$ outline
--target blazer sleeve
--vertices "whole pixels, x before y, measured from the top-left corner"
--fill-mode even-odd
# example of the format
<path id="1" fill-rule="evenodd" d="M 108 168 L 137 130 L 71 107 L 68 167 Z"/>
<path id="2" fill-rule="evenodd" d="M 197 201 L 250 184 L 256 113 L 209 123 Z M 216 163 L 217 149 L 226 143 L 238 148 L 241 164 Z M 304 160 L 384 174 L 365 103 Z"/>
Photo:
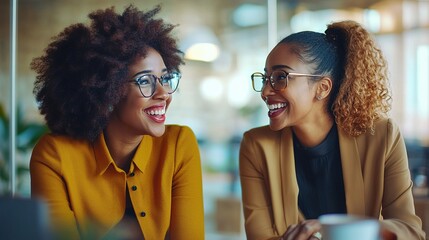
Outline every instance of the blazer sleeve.
<path id="1" fill-rule="evenodd" d="M 245 133 L 240 146 L 239 157 L 239 166 L 242 195 L 243 210 L 245 221 L 245 228 L 247 239 L 251 240 L 262 239 L 278 239 L 278 234 L 275 228 L 272 212 L 272 208 L 268 183 L 266 182 L 268 178 L 266 165 L 264 164 L 265 158 L 262 147 L 254 139 L 254 135 L 251 131 Z"/>
<path id="2" fill-rule="evenodd" d="M 386 156 L 385 164 L 384 183 L 384 188 L 381 213 L 384 220 L 381 221 L 381 226 L 395 233 L 399 239 L 425 239 L 425 234 L 422 228 L 422 223 L 420 219 L 415 213 L 414 202 L 412 192 L 412 182 L 408 165 L 408 161 L 405 144 L 402 136 L 397 125 L 393 123 L 389 119 L 387 126 L 387 136 L 385 156 Z"/>
<path id="3" fill-rule="evenodd" d="M 197 141 L 195 136 L 191 129 L 187 127 L 181 127 L 180 130 L 176 145 L 176 159 L 175 170 L 172 188 L 172 194 L 170 232 L 172 239 L 204 239 L 204 214 L 203 205 L 202 182 L 202 173 L 199 149 Z"/>
<path id="4" fill-rule="evenodd" d="M 51 220 L 54 233 L 58 237 L 62 239 L 80 239 L 73 211 L 70 208 L 68 198 L 66 185 L 62 178 L 61 161 L 62 156 L 59 150 L 60 148 L 52 135 L 46 135 L 40 139 L 33 150 L 30 162 L 31 188 L 31 194 L 33 198 L 40 198 L 48 204 L 50 211 L 50 220 Z"/>

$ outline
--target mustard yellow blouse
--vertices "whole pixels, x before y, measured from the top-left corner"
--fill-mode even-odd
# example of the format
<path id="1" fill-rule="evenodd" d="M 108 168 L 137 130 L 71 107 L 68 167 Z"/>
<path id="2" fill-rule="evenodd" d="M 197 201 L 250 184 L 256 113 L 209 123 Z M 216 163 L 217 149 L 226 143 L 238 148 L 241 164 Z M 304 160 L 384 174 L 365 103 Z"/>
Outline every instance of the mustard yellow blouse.
<path id="1" fill-rule="evenodd" d="M 55 230 L 61 229 L 64 238 L 73 239 L 96 239 L 104 236 L 122 219 L 125 210 L 127 186 L 139 225 L 146 239 L 164 239 L 168 234 L 173 239 L 204 239 L 204 221 L 202 191 L 202 176 L 199 150 L 195 136 L 191 129 L 185 126 L 167 125 L 165 134 L 160 137 L 144 136 L 133 158 L 129 172 L 125 172 L 116 166 L 110 155 L 102 133 L 94 143 L 84 140 L 78 140 L 63 136 L 49 134 L 42 137 L 34 148 L 30 163 L 32 196 L 44 199 L 48 205 Z"/>

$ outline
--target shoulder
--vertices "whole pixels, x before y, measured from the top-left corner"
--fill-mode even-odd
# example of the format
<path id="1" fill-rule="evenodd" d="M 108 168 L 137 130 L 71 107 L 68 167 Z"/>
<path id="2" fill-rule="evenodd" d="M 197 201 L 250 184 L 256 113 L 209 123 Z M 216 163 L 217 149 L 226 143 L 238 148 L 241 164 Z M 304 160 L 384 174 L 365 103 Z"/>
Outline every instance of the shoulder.
<path id="1" fill-rule="evenodd" d="M 44 135 L 40 138 L 36 144 L 35 149 L 40 148 L 52 147 L 59 148 L 67 148 L 71 147 L 72 148 L 76 148 L 82 146 L 87 146 L 89 142 L 86 140 L 77 139 L 62 135 L 58 135 L 50 133 Z"/>
<path id="2" fill-rule="evenodd" d="M 380 130 L 381 131 L 385 130 L 385 134 L 389 136 L 391 139 L 392 137 L 394 138 L 399 136 L 400 138 L 402 135 L 400 129 L 396 122 L 392 119 L 391 118 L 387 118 L 382 120 L 381 120 L 377 123 L 381 125 L 380 126 L 379 128 L 384 130 Z M 378 126 L 377 124 L 376 127 Z"/>
<path id="3" fill-rule="evenodd" d="M 176 125 L 172 124 L 170 125 L 166 125 L 165 133 L 162 136 L 155 138 L 154 137 L 155 141 L 170 142 L 172 144 L 176 144 L 180 142 L 197 142 L 196 137 L 193 131 L 190 127 L 183 125 Z"/>
<path id="4" fill-rule="evenodd" d="M 42 136 L 38 141 L 33 149 L 32 154 L 32 159 L 37 159 L 44 162 L 47 158 L 60 159 L 64 158 L 68 158 L 68 156 L 74 156 L 74 158 L 78 158 L 78 156 L 86 154 L 92 152 L 92 144 L 88 140 L 78 139 L 73 138 L 66 136 L 49 133 Z"/>
<path id="5" fill-rule="evenodd" d="M 257 152 L 261 152 L 270 153 L 278 152 L 278 149 L 282 147 L 287 147 L 291 142 L 292 137 L 291 128 L 287 127 L 281 130 L 276 131 L 272 130 L 269 126 L 263 126 L 261 127 L 253 128 L 244 133 L 243 137 L 240 144 L 240 148 L 243 153 L 248 152 L 251 154 L 257 154 Z"/>
<path id="6" fill-rule="evenodd" d="M 171 124 L 167 125 L 166 126 L 166 130 L 165 134 L 194 134 L 192 129 L 188 126 L 184 125 Z"/>
<path id="7" fill-rule="evenodd" d="M 396 147 L 404 145 L 404 140 L 399 127 L 392 118 L 383 118 L 374 123 L 374 127 L 373 131 L 369 130 L 365 133 L 355 138 L 358 148 L 363 151 L 367 151 L 380 152 L 389 152 Z"/>
<path id="8" fill-rule="evenodd" d="M 249 130 L 244 133 L 244 136 L 260 136 L 277 134 L 280 131 L 275 131 L 271 130 L 269 126 L 267 125 L 264 126 L 256 127 Z"/>
<path id="9" fill-rule="evenodd" d="M 382 118 L 375 122 L 375 129 L 381 131 L 391 131 L 395 130 L 399 131 L 398 125 L 396 123 L 392 118 Z"/>
<path id="10" fill-rule="evenodd" d="M 169 125 L 166 125 L 166 129 L 164 135 L 161 137 L 168 137 L 166 138 L 172 137 L 187 136 L 191 136 L 195 137 L 195 135 L 193 131 L 190 127 L 183 125 L 178 125 L 173 124 Z"/>
<path id="11" fill-rule="evenodd" d="M 369 130 L 357 138 L 373 139 L 388 140 L 392 138 L 396 138 L 401 135 L 401 133 L 399 127 L 395 121 L 391 118 L 383 118 L 378 120 L 374 123 L 374 127 L 373 131 Z"/>
<path id="12" fill-rule="evenodd" d="M 181 163 L 179 162 L 199 160 L 199 147 L 197 139 L 194 133 L 191 128 L 187 126 L 177 125 L 166 125 L 166 130 L 164 134 L 160 137 L 155 139 L 160 144 L 154 144 L 161 147 L 162 151 L 170 153 L 176 157 L 174 157 L 176 164 Z"/>
<path id="13" fill-rule="evenodd" d="M 284 134 L 290 132 L 290 128 L 285 128 L 281 130 L 275 131 L 271 129 L 267 124 L 266 126 L 264 126 L 253 128 L 247 131 L 243 134 L 243 139 L 251 139 L 263 141 L 265 139 L 269 139 L 273 140 L 274 139 L 279 138 Z"/>
<path id="14" fill-rule="evenodd" d="M 49 133 L 42 136 L 38 141 L 33 149 L 30 161 L 30 168 L 38 163 L 42 163 L 44 165 L 50 166 L 50 168 L 60 170 L 58 169 L 63 169 L 65 162 L 69 163 L 71 159 L 79 159 L 81 156 L 91 154 L 91 143 L 86 140 L 80 140 L 65 136 Z"/>

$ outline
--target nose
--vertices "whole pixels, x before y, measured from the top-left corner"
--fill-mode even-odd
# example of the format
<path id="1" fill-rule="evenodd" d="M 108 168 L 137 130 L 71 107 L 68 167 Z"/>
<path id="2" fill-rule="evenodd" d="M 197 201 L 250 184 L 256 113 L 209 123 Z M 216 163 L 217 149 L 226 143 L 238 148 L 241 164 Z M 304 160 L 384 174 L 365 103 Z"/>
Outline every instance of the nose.
<path id="1" fill-rule="evenodd" d="M 153 98 L 158 99 L 168 99 L 170 96 L 167 89 L 164 88 L 160 82 L 159 78 L 156 83 L 156 88 L 154 94 L 153 93 Z"/>
<path id="2" fill-rule="evenodd" d="M 275 94 L 275 92 L 270 83 L 267 81 L 263 87 L 261 93 L 261 97 L 264 99 L 268 96 Z"/>

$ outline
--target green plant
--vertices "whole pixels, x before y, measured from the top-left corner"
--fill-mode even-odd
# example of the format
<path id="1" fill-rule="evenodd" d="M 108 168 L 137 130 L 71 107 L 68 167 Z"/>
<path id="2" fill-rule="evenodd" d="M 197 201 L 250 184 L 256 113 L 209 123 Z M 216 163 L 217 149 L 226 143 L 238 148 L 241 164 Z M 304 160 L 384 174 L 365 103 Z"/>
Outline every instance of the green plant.
<path id="1" fill-rule="evenodd" d="M 22 108 L 18 105 L 16 113 L 16 156 L 20 155 L 22 157 L 32 149 L 39 138 L 48 131 L 47 126 L 43 124 L 34 122 L 29 122 L 24 120 L 24 114 Z M 7 187 L 10 180 L 9 168 L 10 160 L 9 138 L 10 130 L 9 131 L 10 124 L 10 120 L 2 104 L 0 104 L 0 195 L 7 193 Z M 29 172 L 28 162 L 29 158 L 16 163 L 16 174 L 17 178 Z"/>

